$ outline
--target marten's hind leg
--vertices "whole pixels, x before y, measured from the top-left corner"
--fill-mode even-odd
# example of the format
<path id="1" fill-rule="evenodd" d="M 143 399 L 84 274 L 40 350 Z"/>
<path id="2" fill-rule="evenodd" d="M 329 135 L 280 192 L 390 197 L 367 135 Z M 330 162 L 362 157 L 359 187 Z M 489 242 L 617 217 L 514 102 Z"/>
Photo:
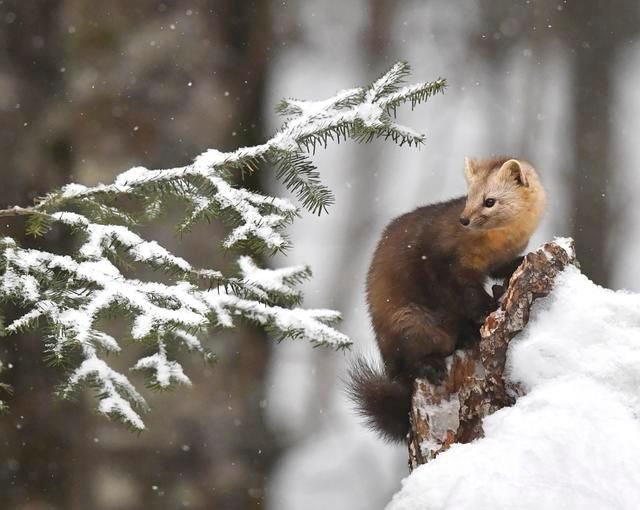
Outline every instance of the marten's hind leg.
<path id="1" fill-rule="evenodd" d="M 419 305 L 412 304 L 402 308 L 395 313 L 392 319 L 393 330 L 390 344 L 396 352 L 384 353 L 384 346 L 381 346 L 385 360 L 389 360 L 388 365 L 389 374 L 392 378 L 399 375 L 415 378 L 425 377 L 432 382 L 438 382 L 444 374 L 446 366 L 444 358 L 455 350 L 458 333 L 455 323 L 444 319 L 443 314 L 439 314 Z"/>

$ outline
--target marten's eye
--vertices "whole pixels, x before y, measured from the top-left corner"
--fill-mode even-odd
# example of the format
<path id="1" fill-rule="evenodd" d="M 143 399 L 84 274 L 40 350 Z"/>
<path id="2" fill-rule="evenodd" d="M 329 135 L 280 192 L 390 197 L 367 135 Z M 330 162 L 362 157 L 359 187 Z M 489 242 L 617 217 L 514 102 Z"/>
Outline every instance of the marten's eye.
<path id="1" fill-rule="evenodd" d="M 488 198 L 484 200 L 484 205 L 486 208 L 490 208 L 494 206 L 496 202 L 496 200 L 492 198 Z"/>

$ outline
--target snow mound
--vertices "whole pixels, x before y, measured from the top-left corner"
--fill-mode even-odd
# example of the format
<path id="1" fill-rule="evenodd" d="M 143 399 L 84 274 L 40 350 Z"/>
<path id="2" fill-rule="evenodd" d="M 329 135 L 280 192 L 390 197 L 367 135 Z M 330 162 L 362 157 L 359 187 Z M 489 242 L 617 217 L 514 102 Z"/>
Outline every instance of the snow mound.
<path id="1" fill-rule="evenodd" d="M 484 420 L 485 437 L 468 444 L 456 445 L 429 463 L 417 469 L 403 481 L 403 486 L 388 506 L 387 510 L 507 510 L 582 510 L 621 509 L 638 510 L 640 504 L 640 295 L 605 289 L 591 282 L 573 266 L 559 275 L 556 286 L 549 296 L 536 302 L 527 329 L 512 341 L 508 354 L 507 373 L 510 380 L 519 383 L 527 392 L 513 407 L 502 409 Z"/>

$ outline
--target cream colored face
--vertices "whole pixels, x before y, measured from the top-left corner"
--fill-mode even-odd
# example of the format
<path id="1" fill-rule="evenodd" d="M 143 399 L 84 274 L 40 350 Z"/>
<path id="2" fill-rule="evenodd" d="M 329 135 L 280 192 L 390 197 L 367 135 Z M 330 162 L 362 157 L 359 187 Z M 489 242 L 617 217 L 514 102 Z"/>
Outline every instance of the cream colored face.
<path id="1" fill-rule="evenodd" d="M 514 159 L 508 160 L 500 168 L 483 168 L 467 158 L 465 164 L 465 175 L 468 185 L 468 194 L 465 207 L 461 214 L 460 219 L 461 224 L 467 228 L 476 229 L 490 229 L 503 227 L 525 214 L 530 205 L 529 195 L 530 191 L 527 176 L 527 164 Z"/>

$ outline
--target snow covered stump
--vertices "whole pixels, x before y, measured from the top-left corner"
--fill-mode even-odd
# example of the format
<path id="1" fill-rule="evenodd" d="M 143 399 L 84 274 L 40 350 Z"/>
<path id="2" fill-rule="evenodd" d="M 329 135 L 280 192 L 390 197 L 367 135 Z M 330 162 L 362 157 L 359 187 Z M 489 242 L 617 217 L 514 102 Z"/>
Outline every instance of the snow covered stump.
<path id="1" fill-rule="evenodd" d="M 516 397 L 523 392 L 514 384 L 506 384 L 503 376 L 505 368 L 507 348 L 511 339 L 527 326 L 531 306 L 536 299 L 548 295 L 554 285 L 556 276 L 569 265 L 577 265 L 573 239 L 557 239 L 524 256 L 524 261 L 514 273 L 502 298 L 499 309 L 488 316 L 481 328 L 481 342 L 472 349 L 458 350 L 447 360 L 447 374 L 441 385 L 433 385 L 424 379 L 416 381 L 410 417 L 411 427 L 409 437 L 409 465 L 412 470 L 418 466 L 429 461 L 455 443 L 466 443 L 483 436 L 482 419 L 499 409 L 513 404 Z"/>

